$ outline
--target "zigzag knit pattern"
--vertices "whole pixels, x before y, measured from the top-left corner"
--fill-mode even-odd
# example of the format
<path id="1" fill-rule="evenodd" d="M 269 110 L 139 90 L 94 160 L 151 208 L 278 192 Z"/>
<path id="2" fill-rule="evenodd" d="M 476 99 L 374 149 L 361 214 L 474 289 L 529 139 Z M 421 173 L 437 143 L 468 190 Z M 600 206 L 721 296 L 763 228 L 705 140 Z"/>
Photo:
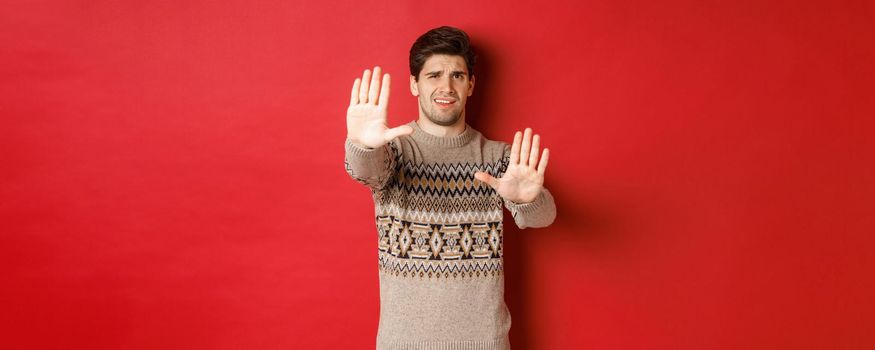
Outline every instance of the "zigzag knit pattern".
<path id="1" fill-rule="evenodd" d="M 507 166 L 507 157 L 493 164 L 455 163 L 445 164 L 425 163 L 419 164 L 403 160 L 392 145 L 395 156 L 396 176 L 391 179 L 383 190 L 375 193 L 378 214 L 376 218 L 379 235 L 379 264 L 382 271 L 397 276 L 431 278 L 493 276 L 502 272 L 502 200 L 495 190 L 474 178 L 473 174 L 477 171 L 487 172 L 494 176 L 501 176 Z"/>
<path id="2" fill-rule="evenodd" d="M 459 135 L 443 137 L 429 134 L 420 128 L 416 122 L 409 122 L 414 133 L 394 139 L 384 147 L 368 148 L 346 141 L 346 170 L 353 179 L 368 186 L 374 199 L 380 286 L 380 320 L 376 345 L 379 350 L 422 349 L 447 350 L 460 349 L 509 350 L 510 313 L 503 299 L 504 284 L 503 261 L 503 209 L 507 207 L 519 228 L 547 226 L 555 215 L 555 207 L 546 188 L 535 202 L 523 204 L 512 203 L 501 197 L 490 187 L 474 178 L 474 173 L 481 170 L 499 178 L 506 172 L 511 145 L 487 139 L 469 126 Z"/>

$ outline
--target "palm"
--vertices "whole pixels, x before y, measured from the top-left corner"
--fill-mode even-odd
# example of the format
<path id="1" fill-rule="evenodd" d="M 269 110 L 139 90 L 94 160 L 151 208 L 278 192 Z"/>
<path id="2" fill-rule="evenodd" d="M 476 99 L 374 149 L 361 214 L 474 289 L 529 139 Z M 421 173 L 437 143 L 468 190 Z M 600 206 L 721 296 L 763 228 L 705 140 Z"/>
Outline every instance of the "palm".
<path id="1" fill-rule="evenodd" d="M 538 157 L 540 135 L 531 136 L 531 129 L 527 128 L 524 134 L 516 133 L 512 147 L 508 166 L 501 178 L 495 178 L 487 173 L 481 172 L 475 173 L 475 178 L 488 184 L 502 197 L 515 203 L 529 203 L 535 200 L 542 190 L 544 181 L 544 174 L 549 155 L 549 150 L 545 148 L 542 155 Z"/>
<path id="2" fill-rule="evenodd" d="M 409 134 L 413 130 L 408 126 L 393 128 L 387 127 L 387 111 L 390 88 L 390 76 L 386 73 L 382 78 L 382 85 L 379 79 L 381 71 L 380 67 L 375 67 L 372 76 L 370 70 L 365 70 L 362 78 L 355 80 L 351 94 L 350 106 L 347 111 L 347 138 L 356 143 L 372 148 L 379 147 L 401 135 Z"/>
<path id="3" fill-rule="evenodd" d="M 385 108 L 366 103 L 349 106 L 347 113 L 347 121 L 348 135 L 351 139 L 355 139 L 361 144 L 371 147 L 377 147 L 385 143 L 385 133 L 389 129 L 386 124 L 387 117 Z"/>
<path id="4" fill-rule="evenodd" d="M 530 167 L 517 165 L 509 165 L 506 171 L 502 177 L 497 179 L 498 183 L 496 190 L 502 197 L 507 198 L 517 203 L 526 203 L 534 201 L 542 189 L 543 181 L 543 176 L 539 176 L 536 170 Z"/>

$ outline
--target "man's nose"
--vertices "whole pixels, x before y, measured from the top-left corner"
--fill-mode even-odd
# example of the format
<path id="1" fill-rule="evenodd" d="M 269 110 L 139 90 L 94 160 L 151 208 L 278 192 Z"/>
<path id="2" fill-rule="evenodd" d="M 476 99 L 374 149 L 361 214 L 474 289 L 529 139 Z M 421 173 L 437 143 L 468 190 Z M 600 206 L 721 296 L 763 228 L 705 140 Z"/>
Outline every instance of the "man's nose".
<path id="1" fill-rule="evenodd" d="M 441 77 L 439 80 L 439 84 L 438 88 L 440 92 L 444 92 L 450 94 L 454 94 L 455 92 L 452 88 L 452 82 L 451 77 L 447 76 L 445 77 Z"/>

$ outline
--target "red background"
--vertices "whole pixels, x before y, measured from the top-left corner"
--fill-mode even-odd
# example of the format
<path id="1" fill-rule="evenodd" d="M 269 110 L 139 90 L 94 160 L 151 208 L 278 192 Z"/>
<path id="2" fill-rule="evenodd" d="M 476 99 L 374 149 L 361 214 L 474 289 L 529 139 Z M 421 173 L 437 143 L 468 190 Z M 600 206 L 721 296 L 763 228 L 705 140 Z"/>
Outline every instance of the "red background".
<path id="1" fill-rule="evenodd" d="M 377 328 L 379 304 L 373 205 L 366 189 L 348 178 L 343 166 L 344 119 L 351 82 L 366 68 L 380 63 L 395 79 L 389 122 L 393 127 L 416 118 L 416 104 L 407 87 L 407 50 L 418 35 L 444 23 L 464 28 L 483 56 L 468 121 L 490 138 L 510 141 L 513 131 L 532 126 L 552 152 L 545 185 L 557 196 L 558 220 L 547 229 L 520 230 L 506 220 L 507 300 L 513 316 L 511 336 L 514 349 L 859 349 L 875 347 L 875 294 L 873 143 L 875 31 L 872 1 L 591 1 L 556 3 L 293 2 L 285 1 L 6 1 L 0 14 L 0 161 L 2 301 L 0 316 L 3 348 L 222 349 L 373 348 Z"/>

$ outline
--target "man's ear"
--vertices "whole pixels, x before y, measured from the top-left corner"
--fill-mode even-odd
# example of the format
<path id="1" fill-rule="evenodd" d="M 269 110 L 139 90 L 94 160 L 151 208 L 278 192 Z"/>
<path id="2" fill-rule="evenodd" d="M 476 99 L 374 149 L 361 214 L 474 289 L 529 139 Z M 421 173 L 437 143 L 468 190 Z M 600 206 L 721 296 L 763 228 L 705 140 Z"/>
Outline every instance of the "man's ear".
<path id="1" fill-rule="evenodd" d="M 412 95 L 415 96 L 419 96 L 418 86 L 417 84 L 416 77 L 412 75 L 410 75 L 410 90 Z"/>
<path id="2" fill-rule="evenodd" d="M 477 77 L 472 75 L 470 80 L 469 83 L 469 87 L 467 96 L 471 96 L 473 93 L 475 82 L 475 78 Z"/>

